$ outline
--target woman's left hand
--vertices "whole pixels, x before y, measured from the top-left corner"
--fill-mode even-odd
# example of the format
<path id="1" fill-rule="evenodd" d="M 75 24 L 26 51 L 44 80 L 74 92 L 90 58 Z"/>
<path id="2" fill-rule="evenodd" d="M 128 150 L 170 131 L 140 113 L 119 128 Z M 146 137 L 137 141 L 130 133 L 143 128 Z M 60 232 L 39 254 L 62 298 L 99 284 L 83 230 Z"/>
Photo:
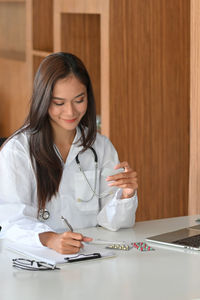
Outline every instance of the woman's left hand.
<path id="1" fill-rule="evenodd" d="M 137 173 L 129 166 L 128 162 L 122 162 L 115 166 L 115 169 L 124 168 L 124 172 L 122 172 L 118 174 L 110 176 L 109 176 L 105 179 L 108 181 L 113 181 L 107 185 L 111 186 L 115 186 L 123 189 L 122 196 L 121 198 L 123 199 L 127 198 L 131 198 L 134 194 L 138 187 L 137 178 Z"/>

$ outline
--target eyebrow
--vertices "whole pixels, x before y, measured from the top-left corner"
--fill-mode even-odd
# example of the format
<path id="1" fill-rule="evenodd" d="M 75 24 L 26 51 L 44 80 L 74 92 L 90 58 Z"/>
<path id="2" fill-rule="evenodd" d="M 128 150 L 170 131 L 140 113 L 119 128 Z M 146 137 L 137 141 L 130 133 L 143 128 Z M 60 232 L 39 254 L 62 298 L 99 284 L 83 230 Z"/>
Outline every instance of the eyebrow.
<path id="1" fill-rule="evenodd" d="M 66 100 L 66 98 L 56 97 L 53 96 L 52 99 L 59 100 L 63 100 L 61 101 Z M 83 92 L 79 94 L 72 99 L 70 100 L 73 100 L 81 96 L 85 95 L 85 93 Z"/>

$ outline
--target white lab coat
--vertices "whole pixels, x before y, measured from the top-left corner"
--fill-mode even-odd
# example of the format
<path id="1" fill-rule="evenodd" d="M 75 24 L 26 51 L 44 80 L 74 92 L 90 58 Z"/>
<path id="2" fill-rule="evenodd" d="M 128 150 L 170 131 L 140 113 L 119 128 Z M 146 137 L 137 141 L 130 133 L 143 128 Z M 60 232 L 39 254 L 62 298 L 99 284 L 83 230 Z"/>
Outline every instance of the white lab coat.
<path id="1" fill-rule="evenodd" d="M 28 137 L 28 133 L 20 133 L 8 141 L 4 146 L 0 152 L 0 224 L 2 227 L 2 233 L 4 237 L 24 244 L 42 246 L 39 239 L 39 233 L 48 231 L 63 232 L 68 229 L 60 216 L 64 216 L 74 229 L 84 228 L 94 226 L 98 224 L 110 230 L 115 231 L 121 228 L 133 227 L 135 220 L 135 212 L 137 208 L 137 196 L 127 199 L 120 199 L 122 190 L 108 187 L 104 174 L 111 173 L 114 167 L 118 162 L 118 155 L 111 142 L 104 136 L 98 134 L 95 142 L 93 145 L 98 157 L 97 187 L 96 194 L 112 191 L 114 193 L 100 200 L 95 196 L 89 201 L 85 201 L 91 198 L 92 192 L 77 165 L 75 158 L 82 148 L 76 144 L 72 145 L 65 164 L 62 177 L 57 195 L 52 197 L 51 201 L 46 204 L 46 208 L 50 214 L 50 218 L 46 221 L 38 217 L 36 178 L 32 166 L 29 153 Z M 78 156 L 82 167 L 92 187 L 94 187 L 95 172 L 94 163 L 94 156 L 90 149 Z M 80 131 L 78 128 L 76 134 L 74 141 L 78 140 L 80 136 Z"/>

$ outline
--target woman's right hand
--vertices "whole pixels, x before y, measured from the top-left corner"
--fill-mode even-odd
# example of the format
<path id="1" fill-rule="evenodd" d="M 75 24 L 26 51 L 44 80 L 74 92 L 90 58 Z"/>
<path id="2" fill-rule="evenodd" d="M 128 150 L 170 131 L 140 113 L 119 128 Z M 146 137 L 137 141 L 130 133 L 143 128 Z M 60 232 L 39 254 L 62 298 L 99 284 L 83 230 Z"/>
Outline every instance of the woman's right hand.
<path id="1" fill-rule="evenodd" d="M 49 232 L 44 232 L 39 234 L 39 236 L 40 240 L 43 245 L 56 251 L 62 254 L 75 254 L 79 252 L 81 248 L 85 246 L 81 243 L 84 242 L 88 242 L 92 241 L 92 238 L 86 237 L 79 233 L 71 232 L 72 231 L 68 232 L 61 233 Z"/>

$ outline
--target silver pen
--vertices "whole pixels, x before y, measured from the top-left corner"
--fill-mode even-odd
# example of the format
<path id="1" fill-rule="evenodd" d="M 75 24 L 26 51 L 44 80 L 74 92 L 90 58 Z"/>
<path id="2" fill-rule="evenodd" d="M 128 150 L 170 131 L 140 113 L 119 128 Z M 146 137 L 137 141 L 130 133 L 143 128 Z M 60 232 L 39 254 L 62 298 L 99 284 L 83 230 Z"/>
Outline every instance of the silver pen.
<path id="1" fill-rule="evenodd" d="M 73 229 L 69 222 L 68 223 L 67 219 L 62 216 L 61 217 L 61 218 L 65 223 L 67 225 L 71 232 L 73 232 Z"/>

